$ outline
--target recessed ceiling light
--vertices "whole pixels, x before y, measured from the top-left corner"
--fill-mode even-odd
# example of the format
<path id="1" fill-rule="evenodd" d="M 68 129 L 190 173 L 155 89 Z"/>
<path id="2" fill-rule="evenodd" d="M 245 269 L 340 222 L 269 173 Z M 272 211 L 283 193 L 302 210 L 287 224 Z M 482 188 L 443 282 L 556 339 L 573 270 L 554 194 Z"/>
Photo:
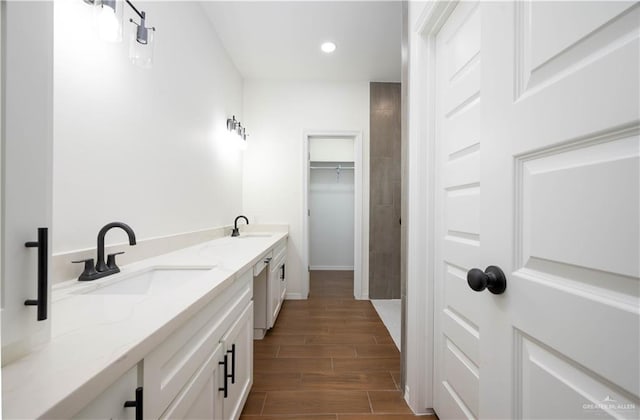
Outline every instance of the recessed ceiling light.
<path id="1" fill-rule="evenodd" d="M 328 41 L 329 42 L 324 42 L 321 46 L 321 50 L 326 53 L 330 53 L 334 52 L 336 48 L 336 44 L 332 42 Z"/>

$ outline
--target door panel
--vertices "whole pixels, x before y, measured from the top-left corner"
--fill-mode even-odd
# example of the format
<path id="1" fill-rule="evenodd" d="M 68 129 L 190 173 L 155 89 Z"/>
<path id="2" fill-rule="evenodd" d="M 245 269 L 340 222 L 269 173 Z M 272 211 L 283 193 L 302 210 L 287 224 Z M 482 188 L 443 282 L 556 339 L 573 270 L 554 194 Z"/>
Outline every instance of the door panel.
<path id="1" fill-rule="evenodd" d="M 476 184 L 468 186 L 453 186 L 448 189 L 446 196 L 446 204 L 445 211 L 447 234 L 451 236 L 463 238 L 479 240 L 479 215 L 478 211 L 480 199 L 480 187 Z"/>
<path id="2" fill-rule="evenodd" d="M 638 277 L 640 269 L 637 258 L 640 253 L 638 215 L 640 211 L 640 178 L 638 161 L 639 149 L 637 137 L 626 129 L 615 138 L 603 138 L 604 143 L 589 143 L 551 152 L 521 157 L 516 160 L 519 169 L 515 180 L 522 195 L 516 209 L 517 224 L 523 231 L 517 242 L 523 253 L 521 262 L 525 267 L 531 258 L 564 263 L 602 271 L 617 275 Z M 616 220 L 626 220 L 632 224 L 615 223 Z M 604 223 L 590 223 L 600 220 Z"/>
<path id="3" fill-rule="evenodd" d="M 515 28 L 517 71 L 516 78 L 518 84 L 516 88 L 517 97 L 530 91 L 535 91 L 563 78 L 568 77 L 578 69 L 590 65 L 623 46 L 631 46 L 637 37 L 637 22 L 640 17 L 637 2 L 565 2 L 558 4 L 554 2 L 539 2 L 530 0 L 516 3 L 515 8 L 516 23 Z"/>
<path id="4" fill-rule="evenodd" d="M 443 146 L 447 152 L 449 158 L 453 163 L 458 158 L 468 155 L 472 155 L 479 150 L 480 143 L 480 132 L 479 132 L 481 112 L 479 106 L 471 106 L 464 112 L 457 115 L 455 119 L 441 121 L 446 129 L 448 140 Z"/>
<path id="5" fill-rule="evenodd" d="M 479 404 L 479 370 L 476 362 L 469 359 L 463 350 L 446 337 L 444 340 L 445 347 L 444 352 L 444 357 L 445 371 L 448 372 L 448 384 L 454 389 L 469 410 L 477 417 Z"/>
<path id="6" fill-rule="evenodd" d="M 448 264 L 446 267 L 446 272 L 443 277 L 445 279 L 444 296 L 444 301 L 446 305 L 444 309 L 445 318 L 450 318 L 466 330 L 473 331 L 473 335 L 477 338 L 479 334 L 478 326 L 477 322 L 481 314 L 481 309 L 477 304 L 477 294 L 467 286 L 466 275 L 466 271 L 458 267 Z"/>
<path id="7" fill-rule="evenodd" d="M 557 352 L 588 371 L 600 376 L 602 381 L 609 381 L 633 394 L 638 395 L 638 312 L 637 304 L 628 304 L 603 297 L 594 291 L 586 291 L 562 282 L 562 278 L 558 277 L 555 282 L 547 280 L 540 273 L 524 272 L 515 272 L 511 282 L 521 282 L 518 286 L 518 294 L 522 294 L 518 301 L 522 306 L 511 316 L 515 335 L 525 334 L 543 344 L 552 351 Z M 543 311 L 538 302 L 545 302 Z"/>
<path id="8" fill-rule="evenodd" d="M 522 401 L 516 408 L 517 418 L 572 418 L 576 419 L 603 418 L 625 418 L 625 412 L 633 403 L 626 393 L 604 381 L 594 373 L 567 359 L 560 354 L 527 336 L 517 333 L 516 338 L 516 365 L 519 380 L 516 384 L 516 401 Z M 592 403 L 593 400 L 603 400 L 596 404 Z M 602 395 L 608 396 L 603 399 Z"/>

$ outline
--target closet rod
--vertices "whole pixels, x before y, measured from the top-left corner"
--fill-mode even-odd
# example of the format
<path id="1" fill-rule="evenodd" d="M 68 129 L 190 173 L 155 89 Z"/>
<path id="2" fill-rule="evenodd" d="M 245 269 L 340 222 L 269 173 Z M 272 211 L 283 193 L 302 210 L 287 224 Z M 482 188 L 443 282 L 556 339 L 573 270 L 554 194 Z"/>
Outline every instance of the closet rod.
<path id="1" fill-rule="evenodd" d="M 352 167 L 330 167 L 314 166 L 310 166 L 310 169 L 322 169 L 339 170 L 337 169 L 344 170 L 352 170 L 356 168 Z"/>

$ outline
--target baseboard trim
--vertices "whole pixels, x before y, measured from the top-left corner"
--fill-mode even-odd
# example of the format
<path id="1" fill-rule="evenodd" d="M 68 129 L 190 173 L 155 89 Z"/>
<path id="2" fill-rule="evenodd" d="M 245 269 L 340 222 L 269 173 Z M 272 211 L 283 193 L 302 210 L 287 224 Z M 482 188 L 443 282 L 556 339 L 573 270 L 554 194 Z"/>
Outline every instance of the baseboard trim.
<path id="1" fill-rule="evenodd" d="M 300 293 L 287 293 L 285 296 L 285 300 L 304 300 L 308 299 L 306 297 L 302 297 L 302 294 Z"/>
<path id="2" fill-rule="evenodd" d="M 410 387 L 407 385 L 405 385 L 405 390 L 404 397 L 405 401 L 409 407 L 412 411 L 414 415 L 420 416 L 425 415 L 435 415 L 435 412 L 433 408 L 425 408 L 420 410 L 416 410 L 415 408 L 411 406 L 410 402 L 411 400 L 410 391 Z"/>

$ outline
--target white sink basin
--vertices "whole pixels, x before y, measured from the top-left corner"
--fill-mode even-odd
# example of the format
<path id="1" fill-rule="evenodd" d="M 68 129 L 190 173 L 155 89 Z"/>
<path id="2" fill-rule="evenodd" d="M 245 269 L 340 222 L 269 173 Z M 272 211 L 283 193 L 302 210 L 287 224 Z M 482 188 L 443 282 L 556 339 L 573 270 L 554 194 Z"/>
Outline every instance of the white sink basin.
<path id="1" fill-rule="evenodd" d="M 215 265 L 209 265 L 205 266 L 174 266 L 152 267 L 135 272 L 121 275 L 111 281 L 107 277 L 107 281 L 100 284 L 91 284 L 95 287 L 87 287 L 74 292 L 74 294 L 101 295 L 162 295 L 170 293 L 188 282 L 204 276 L 206 272 L 216 267 Z"/>

